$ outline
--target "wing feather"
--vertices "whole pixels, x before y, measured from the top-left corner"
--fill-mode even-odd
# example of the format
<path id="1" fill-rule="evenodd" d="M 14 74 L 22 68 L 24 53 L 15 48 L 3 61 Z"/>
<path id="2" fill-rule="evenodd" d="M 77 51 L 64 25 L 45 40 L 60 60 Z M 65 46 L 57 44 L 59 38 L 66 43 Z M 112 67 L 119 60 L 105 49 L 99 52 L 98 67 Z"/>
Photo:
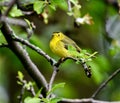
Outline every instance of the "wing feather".
<path id="1" fill-rule="evenodd" d="M 76 48 L 76 49 L 79 53 L 81 50 L 73 40 L 65 36 L 65 38 L 61 40 L 65 45 L 64 46 L 68 51 L 68 46 L 70 46 L 70 45 Z"/>

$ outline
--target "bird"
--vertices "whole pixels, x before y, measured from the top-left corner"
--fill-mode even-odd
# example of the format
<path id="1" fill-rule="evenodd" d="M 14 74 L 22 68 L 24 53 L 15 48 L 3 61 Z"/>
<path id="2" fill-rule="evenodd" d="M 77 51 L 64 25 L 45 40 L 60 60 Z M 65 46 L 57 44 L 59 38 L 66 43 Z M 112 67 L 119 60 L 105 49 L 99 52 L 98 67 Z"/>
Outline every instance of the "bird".
<path id="1" fill-rule="evenodd" d="M 78 60 L 81 62 L 82 66 L 84 69 L 87 76 L 88 77 L 90 78 L 91 76 L 91 70 L 89 65 L 88 67 L 85 61 L 85 57 L 87 57 L 91 56 L 91 57 L 95 55 L 97 53 L 93 53 L 92 55 L 88 53 L 81 53 L 82 50 L 72 39 L 65 35 L 61 32 L 53 32 L 49 45 L 52 52 L 58 56 L 62 58 L 69 58 L 69 57 L 77 61 Z"/>

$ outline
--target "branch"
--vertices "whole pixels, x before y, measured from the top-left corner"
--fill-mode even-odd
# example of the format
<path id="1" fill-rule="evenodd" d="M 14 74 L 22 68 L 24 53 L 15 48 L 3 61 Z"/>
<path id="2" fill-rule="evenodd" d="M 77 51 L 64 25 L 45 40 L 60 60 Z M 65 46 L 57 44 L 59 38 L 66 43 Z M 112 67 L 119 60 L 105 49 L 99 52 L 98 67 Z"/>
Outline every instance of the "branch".
<path id="1" fill-rule="evenodd" d="M 21 91 L 19 96 L 17 96 L 17 97 L 19 101 L 19 103 L 24 103 L 22 101 L 25 90 L 26 81 L 24 79 L 22 82 L 22 86 Z"/>
<path id="2" fill-rule="evenodd" d="M 38 47 L 32 44 L 28 41 L 21 38 L 15 35 L 12 35 L 13 40 L 17 41 L 29 47 L 33 50 L 37 52 L 39 54 L 47 59 L 51 64 L 52 65 L 53 65 L 57 62 L 55 60 L 48 55 Z"/>
<path id="3" fill-rule="evenodd" d="M 98 94 L 108 83 L 109 82 L 119 73 L 120 73 L 120 68 L 118 69 L 109 76 L 107 80 L 102 83 L 99 87 L 93 94 L 91 97 L 91 98 L 95 98 Z"/>
<path id="4" fill-rule="evenodd" d="M 26 70 L 36 83 L 39 88 L 41 88 L 41 86 L 43 86 L 45 90 L 46 92 L 47 90 L 47 85 L 48 85 L 46 80 L 45 78 L 34 63 L 32 62 L 28 54 L 24 48 L 23 50 L 23 47 L 18 43 L 12 39 L 12 35 L 15 35 L 10 27 L 7 23 L 2 23 L 2 25 L 1 30 L 5 38 L 8 43 L 9 47 L 15 54 L 19 59 L 23 65 Z"/>
<path id="5" fill-rule="evenodd" d="M 86 75 L 87 75 L 88 78 L 90 78 L 92 74 L 91 75 L 91 71 L 90 66 L 87 65 L 85 61 L 81 58 L 79 60 L 82 66 L 84 70 Z M 72 57 L 68 57 L 66 58 L 62 58 L 55 64 L 58 68 L 59 66 L 59 65 L 68 59 L 71 59 L 75 61 L 75 62 L 78 61 L 78 59 Z"/>
<path id="6" fill-rule="evenodd" d="M 58 67 L 54 66 L 53 68 L 53 72 L 51 77 L 50 80 L 49 84 L 48 85 L 48 92 L 51 91 L 53 83 L 57 74 L 59 70 Z M 51 94 L 46 97 L 48 98 L 52 96 L 52 95 Z"/>
<path id="7" fill-rule="evenodd" d="M 1 16 L 0 21 L 11 24 L 18 25 L 23 27 L 28 28 L 28 24 L 23 20 L 14 18 L 15 19 L 4 16 Z"/>
<path id="8" fill-rule="evenodd" d="M 81 99 L 68 99 L 64 98 L 60 101 L 67 103 L 120 103 L 120 101 L 116 101 L 112 102 L 108 101 L 110 102 L 107 101 L 95 100 L 91 98 Z"/>

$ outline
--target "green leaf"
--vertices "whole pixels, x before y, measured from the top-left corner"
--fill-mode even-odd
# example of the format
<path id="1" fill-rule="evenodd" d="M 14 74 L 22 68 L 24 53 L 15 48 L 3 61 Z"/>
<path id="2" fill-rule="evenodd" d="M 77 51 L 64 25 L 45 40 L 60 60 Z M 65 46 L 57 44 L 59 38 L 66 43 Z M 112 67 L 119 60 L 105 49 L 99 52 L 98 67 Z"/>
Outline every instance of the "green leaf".
<path id="1" fill-rule="evenodd" d="M 35 98 L 30 97 L 26 97 L 24 101 L 24 103 L 40 103 L 41 99 L 39 98 L 33 97 Z"/>
<path id="2" fill-rule="evenodd" d="M 22 11 L 17 8 L 17 6 L 14 6 L 10 12 L 10 16 L 15 17 L 23 16 L 23 15 Z"/>
<path id="3" fill-rule="evenodd" d="M 71 51 L 76 51 L 76 48 L 74 46 L 70 45 L 68 45 L 68 50 Z"/>
<path id="4" fill-rule="evenodd" d="M 16 84 L 23 85 L 23 83 L 19 81 L 16 82 L 18 83 Z"/>
<path id="5" fill-rule="evenodd" d="M 70 0 L 70 2 L 71 2 L 75 5 L 79 4 L 78 3 L 78 0 Z"/>
<path id="6" fill-rule="evenodd" d="M 68 6 L 66 0 L 51 0 L 51 4 L 55 6 L 57 6 L 62 9 L 65 10 L 67 10 Z"/>
<path id="7" fill-rule="evenodd" d="M 21 82 L 23 80 L 24 76 L 22 73 L 23 72 L 18 71 L 18 78 Z"/>
<path id="8" fill-rule="evenodd" d="M 30 89 L 31 85 L 32 87 L 32 82 L 30 81 L 27 83 L 26 83 L 25 87 L 28 89 Z"/>
<path id="9" fill-rule="evenodd" d="M 28 19 L 24 19 L 28 25 L 31 30 L 32 28 L 31 23 Z"/>
<path id="10" fill-rule="evenodd" d="M 55 5 L 51 4 L 50 3 L 49 7 L 54 10 L 56 10 L 56 9 Z"/>
<path id="11" fill-rule="evenodd" d="M 35 97 L 39 97 L 39 95 L 40 95 L 43 88 L 39 88 L 41 89 L 36 93 Z"/>
<path id="12" fill-rule="evenodd" d="M 37 13 L 38 14 L 42 13 L 45 6 L 45 2 L 43 1 L 35 1 L 33 7 L 34 9 Z"/>
<path id="13" fill-rule="evenodd" d="M 54 91 L 59 88 L 63 88 L 65 84 L 66 83 L 58 83 L 60 84 L 55 84 L 52 88 L 47 94 L 48 95 L 52 93 Z"/>
<path id="14" fill-rule="evenodd" d="M 51 103 L 49 98 L 42 98 L 41 101 L 42 99 L 43 103 Z"/>
<path id="15" fill-rule="evenodd" d="M 63 99 L 59 97 L 60 98 L 52 98 L 50 101 L 50 103 L 57 103 Z"/>

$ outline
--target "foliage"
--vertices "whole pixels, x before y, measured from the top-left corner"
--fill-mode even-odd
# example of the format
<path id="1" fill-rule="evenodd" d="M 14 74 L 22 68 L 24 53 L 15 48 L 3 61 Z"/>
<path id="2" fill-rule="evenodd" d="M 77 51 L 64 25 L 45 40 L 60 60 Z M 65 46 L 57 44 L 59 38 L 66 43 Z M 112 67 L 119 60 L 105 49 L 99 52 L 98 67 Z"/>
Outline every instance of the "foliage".
<path id="1" fill-rule="evenodd" d="M 62 99 L 63 98 L 58 97 L 50 98 L 43 98 L 45 97 L 39 98 L 41 94 L 42 88 L 34 95 L 34 97 L 25 96 L 27 97 L 24 99 L 24 103 L 38 103 L 42 102 L 49 103 L 56 103 Z M 23 87 L 24 87 L 25 90 L 23 91 L 27 90 L 30 91 L 30 90 L 32 91 L 30 92 L 34 92 L 34 90 L 33 88 L 32 88 L 33 90 L 30 89 L 35 85 L 30 81 L 27 83 L 26 80 L 24 80 L 22 72 L 18 71 L 18 77 L 17 75 L 18 80 L 17 83 Z M 57 89 L 61 88 L 62 87 L 63 88 L 65 84 L 66 83 L 58 83 L 60 84 L 55 84 L 51 89 L 51 90 L 46 93 L 48 95 L 46 96 L 53 94 L 53 92 Z M 25 94 L 23 93 L 21 96 L 23 96 Z M 19 97 L 21 98 L 23 97 Z"/>

